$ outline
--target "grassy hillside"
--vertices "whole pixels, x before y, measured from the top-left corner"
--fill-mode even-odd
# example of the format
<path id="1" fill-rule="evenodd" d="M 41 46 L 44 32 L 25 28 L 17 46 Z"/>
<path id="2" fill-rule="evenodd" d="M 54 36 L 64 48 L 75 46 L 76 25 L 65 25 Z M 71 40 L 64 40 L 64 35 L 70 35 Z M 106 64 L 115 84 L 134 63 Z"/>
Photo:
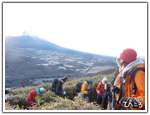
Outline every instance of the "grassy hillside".
<path id="1" fill-rule="evenodd" d="M 22 110 L 27 109 L 27 100 L 29 93 L 32 90 L 34 90 L 38 88 L 43 87 L 46 89 L 46 93 L 43 94 L 43 96 L 46 100 L 46 101 L 43 105 L 35 107 L 28 108 L 30 110 L 97 110 L 101 109 L 100 106 L 97 106 L 92 103 L 95 101 L 96 101 L 97 94 L 96 93 L 96 88 L 98 84 L 105 76 L 105 75 L 97 75 L 99 76 L 88 77 L 79 79 L 75 79 L 71 81 L 66 82 L 63 86 L 63 88 L 67 93 L 65 97 L 64 98 L 55 96 L 53 92 L 51 92 L 51 83 L 44 84 L 37 86 L 27 87 L 23 87 L 16 89 L 9 90 L 10 92 L 10 97 L 9 97 L 7 102 L 5 105 L 5 110 Z M 75 87 L 77 83 L 78 82 L 83 81 L 89 80 L 87 79 L 91 79 L 93 82 L 93 84 L 91 88 L 92 92 L 92 93 L 90 96 L 90 103 L 86 103 L 86 101 L 82 99 L 77 96 L 77 92 L 75 91 Z M 113 74 L 106 75 L 106 76 L 108 78 L 109 82 L 113 76 L 114 72 Z"/>

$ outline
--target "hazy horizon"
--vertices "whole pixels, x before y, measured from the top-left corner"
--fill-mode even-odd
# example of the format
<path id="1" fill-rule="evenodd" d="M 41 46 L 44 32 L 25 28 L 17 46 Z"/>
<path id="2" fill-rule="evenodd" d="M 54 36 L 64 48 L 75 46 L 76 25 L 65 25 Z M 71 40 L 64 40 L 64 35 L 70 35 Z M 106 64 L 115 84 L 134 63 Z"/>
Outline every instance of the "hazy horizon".
<path id="1" fill-rule="evenodd" d="M 28 31 L 49 41 L 60 46 L 80 51 L 85 52 L 96 54 L 113 56 L 118 57 L 123 50 L 127 48 L 132 48 L 136 50 L 138 55 L 147 57 L 147 3 L 3 3 L 3 30 L 4 36 L 9 35 L 21 35 L 21 32 Z"/>
<path id="2" fill-rule="evenodd" d="M 15 36 L 19 36 L 28 35 L 32 37 L 36 36 L 37 37 L 45 40 L 47 39 L 41 38 L 42 37 L 35 35 L 33 32 L 33 35 L 29 35 L 27 31 L 22 32 L 26 34 L 14 35 L 9 35 L 15 37 Z M 91 52 L 81 51 L 82 52 L 93 54 L 99 55 L 103 55 L 102 54 L 90 53 Z M 136 57 L 145 58 L 145 56 L 143 55 L 139 55 Z M 102 56 L 105 56 L 118 57 L 118 56 L 104 55 Z M 67 47 L 59 45 L 57 46 L 59 46 L 67 48 Z M 68 48 L 69 49 L 75 50 L 76 49 Z M 58 45 L 55 43 L 54 43 L 54 44 Z M 81 50 L 76 50 L 79 51 Z M 50 42 L 49 40 L 48 42 Z M 30 34 L 31 34 L 31 33 L 30 32 Z M 6 37 L 6 36 L 5 35 L 5 37 Z M 51 43 L 52 43 L 52 42 L 51 41 Z"/>

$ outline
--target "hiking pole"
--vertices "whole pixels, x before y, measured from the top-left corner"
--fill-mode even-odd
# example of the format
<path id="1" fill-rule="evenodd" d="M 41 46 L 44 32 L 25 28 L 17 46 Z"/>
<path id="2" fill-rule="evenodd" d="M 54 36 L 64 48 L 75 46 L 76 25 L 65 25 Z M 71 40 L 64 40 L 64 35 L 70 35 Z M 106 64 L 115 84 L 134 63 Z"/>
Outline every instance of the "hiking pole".
<path id="1" fill-rule="evenodd" d="M 89 103 L 90 101 L 90 97 L 91 91 L 88 95 L 89 99 Z M 88 89 L 88 92 L 92 90 Z"/>

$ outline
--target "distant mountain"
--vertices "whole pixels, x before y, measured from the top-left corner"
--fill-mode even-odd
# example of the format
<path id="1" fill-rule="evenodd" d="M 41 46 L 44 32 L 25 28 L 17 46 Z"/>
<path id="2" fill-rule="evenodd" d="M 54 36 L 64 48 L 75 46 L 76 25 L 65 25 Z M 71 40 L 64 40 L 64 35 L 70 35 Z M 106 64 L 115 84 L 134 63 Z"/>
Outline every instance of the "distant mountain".
<path id="1" fill-rule="evenodd" d="M 98 74 L 109 74 L 115 71 L 115 67 L 117 67 L 116 61 L 115 57 L 99 55 L 87 53 L 70 49 L 59 46 L 48 41 L 42 38 L 37 36 L 31 32 L 30 33 L 26 31 L 19 36 L 6 36 L 5 39 L 5 87 L 21 87 L 35 85 L 44 82 L 50 82 L 55 78 L 61 78 L 64 76 L 68 76 L 69 80 L 74 79 L 90 76 L 91 77 Z M 99 70 L 99 66 L 104 66 L 104 67 L 103 71 Z M 90 73 L 87 73 L 90 69 L 94 70 Z M 96 67 L 96 71 L 91 68 Z M 113 66 L 114 68 L 110 68 L 108 67 Z"/>
<path id="2" fill-rule="evenodd" d="M 40 49 L 47 50 L 51 49 L 49 50 L 59 49 L 60 47 L 56 45 L 45 40 L 39 38 L 35 36 L 33 37 L 34 36 L 23 35 L 21 36 L 6 36 L 5 39 L 5 43 L 6 47 L 12 47 L 27 48 L 31 48 Z"/>
<path id="3" fill-rule="evenodd" d="M 59 50 L 63 47 L 61 47 L 50 42 L 42 38 L 38 37 L 35 35 L 28 34 L 25 30 L 25 32 L 23 32 L 21 36 L 6 36 L 5 39 L 5 46 L 8 47 L 12 47 L 27 48 L 31 48 L 45 50 Z"/>
<path id="4" fill-rule="evenodd" d="M 24 32 L 19 36 L 5 36 L 5 47 L 7 48 L 11 47 L 26 48 L 30 48 L 43 50 L 47 50 L 58 51 L 66 53 L 74 54 L 83 55 L 81 54 L 86 55 L 98 55 L 96 54 L 92 54 L 84 52 L 79 51 L 66 48 L 59 46 L 44 39 L 33 34 L 26 31 Z"/>

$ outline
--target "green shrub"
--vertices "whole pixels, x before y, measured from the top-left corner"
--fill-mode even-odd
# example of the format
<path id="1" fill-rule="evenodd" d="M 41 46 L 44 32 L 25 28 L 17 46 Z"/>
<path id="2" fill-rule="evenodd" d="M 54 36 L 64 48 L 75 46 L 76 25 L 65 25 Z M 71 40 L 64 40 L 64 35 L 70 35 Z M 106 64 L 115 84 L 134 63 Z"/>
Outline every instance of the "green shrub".
<path id="1" fill-rule="evenodd" d="M 106 75 L 96 75 L 98 76 L 89 77 L 78 79 L 77 79 L 70 81 L 66 82 L 63 86 L 63 88 L 66 92 L 66 94 L 65 99 L 57 97 L 57 100 L 54 93 L 54 92 L 51 91 L 51 88 L 52 84 L 50 83 L 39 85 L 40 86 L 23 87 L 15 89 L 11 89 L 10 92 L 10 97 L 8 99 L 8 104 L 9 102 L 10 106 L 16 106 L 17 109 L 24 107 L 25 107 L 26 109 L 28 100 L 27 99 L 31 90 L 34 90 L 38 88 L 43 87 L 46 89 L 46 93 L 43 94 L 43 96 L 46 100 L 46 102 L 42 106 L 34 108 L 36 107 L 31 108 L 34 110 L 35 108 L 36 110 L 38 109 L 42 110 L 47 109 L 49 110 L 54 109 L 84 109 L 95 109 L 97 110 L 98 108 L 94 106 L 95 107 L 91 107 L 94 105 L 90 103 L 85 105 L 89 105 L 85 107 L 84 108 L 84 104 L 82 108 L 82 103 L 78 103 L 79 100 L 74 100 L 77 95 L 77 92 L 75 91 L 75 87 L 77 83 L 78 82 L 82 81 L 83 82 L 89 79 L 91 79 L 93 82 L 93 84 L 91 88 L 92 94 L 90 94 L 90 100 L 91 102 L 96 100 L 97 97 L 96 88 L 99 83 L 105 76 Z M 108 79 L 109 82 L 112 78 L 113 74 L 110 74 L 106 76 Z M 52 105 L 57 105 L 53 107 L 52 108 Z M 17 106 L 18 104 L 19 108 Z M 8 109 L 10 109 L 9 108 L 5 108 Z M 50 104 L 51 106 L 49 106 Z M 11 108 L 13 107 L 9 107 Z"/>

